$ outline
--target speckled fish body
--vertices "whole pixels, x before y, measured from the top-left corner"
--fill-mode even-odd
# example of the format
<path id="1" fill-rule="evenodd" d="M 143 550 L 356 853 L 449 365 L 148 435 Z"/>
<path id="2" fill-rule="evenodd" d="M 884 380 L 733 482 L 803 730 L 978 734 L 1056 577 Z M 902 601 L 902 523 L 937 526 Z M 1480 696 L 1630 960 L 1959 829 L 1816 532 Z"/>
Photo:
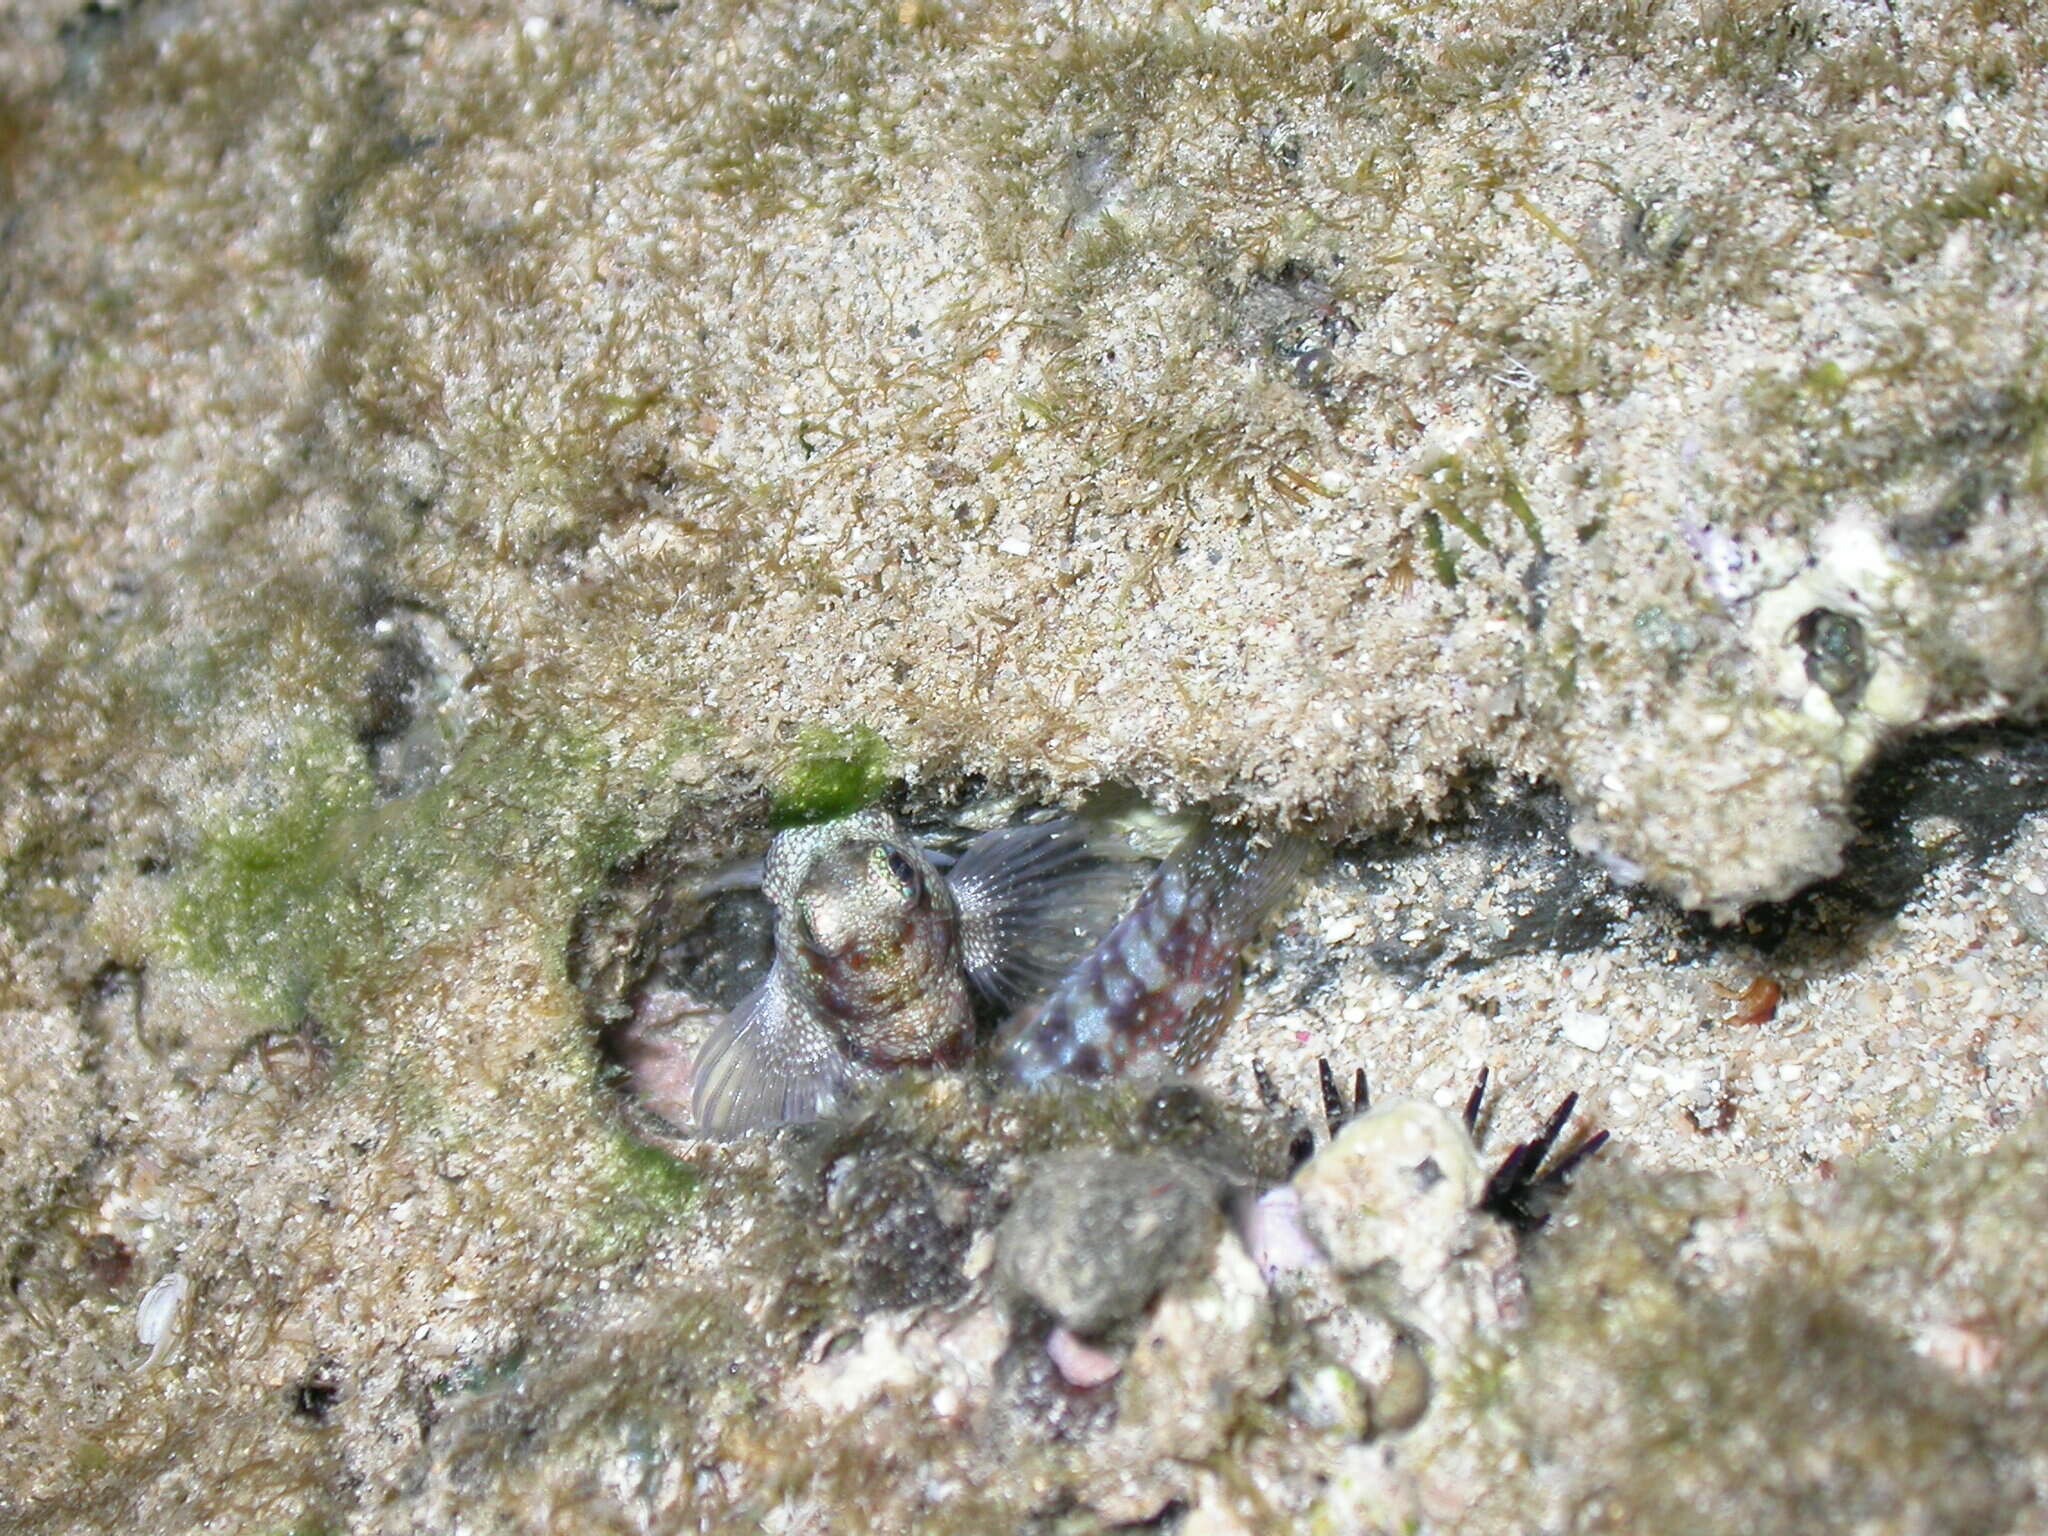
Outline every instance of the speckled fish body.
<path id="1" fill-rule="evenodd" d="M 1061 1078 L 1091 1079 L 1192 1067 L 1210 1050 L 1237 996 L 1241 952 L 1268 913 L 1291 889 L 1305 862 L 1309 844 L 1290 835 L 1264 839 L 1239 829 L 1212 825 L 1195 832 L 1162 864 L 1135 905 L 1051 993 L 1006 1021 L 997 1040 L 1004 1072 L 1032 1087 Z"/>
<path id="2" fill-rule="evenodd" d="M 693 1065 L 692 1112 L 698 1130 L 721 1136 L 821 1117 L 888 1070 L 910 1064 L 958 1061 L 971 1046 L 977 997 L 1008 1006 L 1049 986 L 1108 924 L 1115 911 L 1102 909 L 1120 883 L 1104 878 L 1104 863 L 1087 829 L 1070 817 L 1006 826 L 978 836 L 945 873 L 888 812 L 873 808 L 837 821 L 782 833 L 772 843 L 763 870 L 762 887 L 775 911 L 772 964 L 764 982 L 712 1030 Z"/>

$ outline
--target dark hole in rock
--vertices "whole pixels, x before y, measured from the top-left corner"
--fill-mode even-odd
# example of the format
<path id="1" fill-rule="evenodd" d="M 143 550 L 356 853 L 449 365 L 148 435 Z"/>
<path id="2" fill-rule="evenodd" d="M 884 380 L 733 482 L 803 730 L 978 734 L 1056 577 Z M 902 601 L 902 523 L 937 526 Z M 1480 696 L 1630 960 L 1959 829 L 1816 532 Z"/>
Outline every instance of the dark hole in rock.
<path id="1" fill-rule="evenodd" d="M 297 1416 L 315 1423 L 325 1422 L 330 1410 L 340 1397 L 341 1387 L 332 1375 L 333 1367 L 331 1362 L 323 1362 L 315 1370 L 293 1388 L 291 1395 L 292 1410 Z"/>
<path id="2" fill-rule="evenodd" d="M 422 609 L 396 604 L 383 609 L 371 622 L 373 659 L 358 708 L 356 734 L 367 755 L 381 795 L 388 799 L 414 793 L 438 780 L 452 764 L 470 725 L 471 709 L 468 691 L 473 669 L 465 647 L 437 616 Z"/>
<path id="3" fill-rule="evenodd" d="M 603 888 L 580 909 L 572 927 L 567 959 L 571 980 L 583 997 L 586 1022 L 604 1059 L 617 1070 L 617 1083 L 624 1091 L 652 1052 L 687 1060 L 687 1046 L 668 1050 L 668 1037 L 677 1020 L 710 1016 L 738 1002 L 765 972 L 771 956 L 769 907 L 758 891 L 736 887 L 729 878 L 743 852 L 739 836 L 686 816 L 663 839 L 614 867 Z"/>
<path id="4" fill-rule="evenodd" d="M 765 813 L 713 823 L 687 813 L 662 840 L 614 867 L 601 891 L 578 912 L 569 947 L 569 975 L 584 997 L 586 1021 L 623 1086 L 647 1070 L 649 1037 L 678 1043 L 660 1047 L 680 1074 L 686 1073 L 696 1037 L 718 1015 L 741 1003 L 767 976 L 773 959 L 773 909 L 758 886 L 760 860 L 773 832 Z M 981 830 L 965 812 L 984 790 L 971 781 L 950 795 L 908 790 L 884 802 L 915 840 L 945 865 Z M 998 824 L 1026 817 L 1038 808 L 1004 800 Z M 986 1028 L 1001 1016 L 1003 1005 L 977 1000 L 978 1018 Z"/>
<path id="5" fill-rule="evenodd" d="M 80 1005 L 79 1024 L 83 1045 L 81 1065 L 87 1072 L 99 1071 L 106 1061 L 108 1049 L 122 1035 L 147 1045 L 144 1030 L 146 983 L 144 969 L 109 961 L 100 967 L 92 976 Z"/>
<path id="6" fill-rule="evenodd" d="M 1625 254 L 1660 265 L 1675 265 L 1695 241 L 1697 233 L 1692 208 L 1675 193 L 1651 193 L 1632 201 L 1623 226 L 1621 244 Z"/>
<path id="7" fill-rule="evenodd" d="M 1357 334 L 1358 326 L 1342 309 L 1332 284 L 1302 264 L 1288 261 L 1272 272 L 1255 277 L 1236 300 L 1239 328 L 1248 351 L 1262 352 L 1279 366 L 1295 386 L 1313 395 L 1326 391 L 1335 378 L 1340 350 Z"/>
<path id="8" fill-rule="evenodd" d="M 2048 727 L 1999 724 L 1913 738 L 1882 753 L 1857 784 L 1842 872 L 1784 901 L 1753 906 L 1732 928 L 1681 911 L 1651 889 L 1619 885 L 1568 842 L 1572 811 L 1554 788 L 1477 775 L 1446 818 L 1418 831 L 1389 831 L 1337 850 L 1329 869 L 1355 876 L 1383 914 L 1362 938 L 1374 962 L 1394 975 L 1417 981 L 1526 953 L 1583 951 L 1609 942 L 1624 923 L 1642 930 L 1681 962 L 1714 956 L 1735 941 L 1776 959 L 1820 958 L 1862 942 L 1872 923 L 1895 913 L 1918 893 L 1933 871 L 1955 858 L 1981 862 L 2001 852 L 2025 817 L 2048 809 Z M 1281 930 L 1270 948 L 1283 973 L 1298 976 L 1297 1004 L 1341 971 L 1341 960 L 1311 933 Z M 1823 642 L 1853 660 L 1845 635 Z"/>
<path id="9" fill-rule="evenodd" d="M 371 748 L 401 733 L 412 720 L 418 690 L 426 672 L 426 661 L 414 634 L 405 626 L 384 627 L 382 620 L 372 628 L 376 638 L 373 663 L 365 688 L 357 730 L 359 739 Z"/>
<path id="10" fill-rule="evenodd" d="M 1805 653 L 1804 670 L 1809 681 L 1823 688 L 1844 712 L 1855 705 L 1869 679 L 1871 670 L 1862 623 L 1853 616 L 1826 609 L 1814 609 L 1803 616 L 1795 625 L 1795 637 Z"/>

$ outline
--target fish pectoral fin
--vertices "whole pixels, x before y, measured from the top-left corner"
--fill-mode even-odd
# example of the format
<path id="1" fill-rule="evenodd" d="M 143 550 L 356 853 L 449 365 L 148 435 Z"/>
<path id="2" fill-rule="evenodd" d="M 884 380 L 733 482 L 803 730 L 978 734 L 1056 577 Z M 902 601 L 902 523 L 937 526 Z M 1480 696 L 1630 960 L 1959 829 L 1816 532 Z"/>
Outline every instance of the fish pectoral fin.
<path id="1" fill-rule="evenodd" d="M 766 980 L 714 1027 L 699 1049 L 694 1068 L 691 1104 L 697 1134 L 723 1138 L 819 1118 L 836 1110 L 848 1083 L 848 1064 L 833 1032 L 790 991 L 778 970 L 772 970 Z"/>
<path id="2" fill-rule="evenodd" d="M 1149 870 L 1118 836 L 1069 815 L 1004 826 L 978 836 L 960 855 L 947 877 L 958 906 L 961 954 L 970 981 L 982 996 L 1011 1007 L 1050 989 L 1099 941 L 1135 896 Z"/>

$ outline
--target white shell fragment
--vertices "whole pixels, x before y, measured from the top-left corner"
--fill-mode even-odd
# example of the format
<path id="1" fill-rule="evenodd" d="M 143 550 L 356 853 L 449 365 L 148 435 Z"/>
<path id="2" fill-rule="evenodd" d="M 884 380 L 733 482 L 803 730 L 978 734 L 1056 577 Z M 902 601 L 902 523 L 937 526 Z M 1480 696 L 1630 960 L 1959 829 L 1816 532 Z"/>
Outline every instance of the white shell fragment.
<path id="1" fill-rule="evenodd" d="M 1303 1225 L 1299 1192 L 1291 1183 L 1268 1190 L 1255 1201 L 1246 1202 L 1238 1212 L 1239 1237 L 1270 1284 L 1279 1275 L 1326 1266 L 1329 1260 Z"/>
<path id="2" fill-rule="evenodd" d="M 190 1282 L 182 1272 L 172 1271 L 149 1288 L 138 1305 L 136 1327 L 138 1341 L 151 1352 L 137 1369 L 145 1372 L 154 1368 L 174 1344 L 182 1330 L 183 1313 L 190 1291 Z"/>

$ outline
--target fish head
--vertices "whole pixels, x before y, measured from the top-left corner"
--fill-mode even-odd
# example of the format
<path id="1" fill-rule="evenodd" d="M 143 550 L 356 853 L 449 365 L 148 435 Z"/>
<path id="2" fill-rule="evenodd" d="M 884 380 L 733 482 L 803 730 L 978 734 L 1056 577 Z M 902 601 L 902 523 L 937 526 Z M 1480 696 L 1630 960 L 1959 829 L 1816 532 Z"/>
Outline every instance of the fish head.
<path id="1" fill-rule="evenodd" d="M 777 958 L 814 1009 L 837 1026 L 851 1055 L 881 1066 L 949 1058 L 963 1049 L 972 1017 L 958 942 L 957 908 L 943 876 L 893 818 L 879 810 L 810 830 L 801 846 L 781 843 L 771 853 L 768 894 L 778 903 Z"/>
<path id="2" fill-rule="evenodd" d="M 934 910 L 923 861 L 911 850 L 887 842 L 862 840 L 838 845 L 815 860 L 797 887 L 794 906 L 800 938 L 811 951 L 857 973 L 898 964 L 906 947 L 919 941 L 919 916 Z"/>

